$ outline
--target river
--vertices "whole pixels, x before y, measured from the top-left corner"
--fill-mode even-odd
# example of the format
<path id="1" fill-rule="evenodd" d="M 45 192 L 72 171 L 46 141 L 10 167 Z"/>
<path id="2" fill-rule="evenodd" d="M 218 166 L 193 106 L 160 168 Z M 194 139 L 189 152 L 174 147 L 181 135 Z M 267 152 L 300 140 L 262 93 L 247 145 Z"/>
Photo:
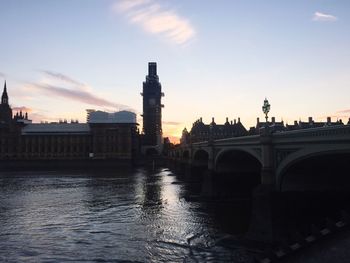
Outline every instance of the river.
<path id="1" fill-rule="evenodd" d="M 236 210 L 231 204 L 222 204 L 199 201 L 200 199 L 192 198 L 187 186 L 180 181 L 167 169 L 152 171 L 140 169 L 104 172 L 9 172 L 0 174 L 0 261 L 13 262 L 65 262 L 69 261 L 100 262 L 242 262 L 246 252 L 236 246 L 234 240 L 246 227 L 247 223 L 238 206 Z"/>

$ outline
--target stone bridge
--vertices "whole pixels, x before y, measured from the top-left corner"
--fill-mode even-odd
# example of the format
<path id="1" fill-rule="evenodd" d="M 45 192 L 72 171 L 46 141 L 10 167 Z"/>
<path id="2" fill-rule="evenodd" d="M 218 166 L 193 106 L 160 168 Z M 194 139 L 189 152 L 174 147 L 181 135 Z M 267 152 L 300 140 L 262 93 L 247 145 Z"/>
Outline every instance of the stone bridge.
<path id="1" fill-rule="evenodd" d="M 338 174 L 349 174 L 350 166 L 350 125 L 340 125 L 327 127 L 272 133 L 266 130 L 259 135 L 239 137 L 195 143 L 187 145 L 181 145 L 170 152 L 170 158 L 173 163 L 182 170 L 187 169 L 200 168 L 204 170 L 210 171 L 214 174 L 235 174 L 258 175 L 259 184 L 273 185 L 276 191 L 283 190 L 284 182 L 292 182 L 292 186 L 297 181 L 301 181 L 305 184 L 312 184 L 317 180 L 323 180 L 326 186 L 329 179 L 322 176 L 318 179 L 314 177 L 309 180 L 304 176 L 307 174 L 322 174 L 327 171 L 332 174 L 332 178 L 336 180 Z M 342 181 L 338 186 L 344 186 Z"/>

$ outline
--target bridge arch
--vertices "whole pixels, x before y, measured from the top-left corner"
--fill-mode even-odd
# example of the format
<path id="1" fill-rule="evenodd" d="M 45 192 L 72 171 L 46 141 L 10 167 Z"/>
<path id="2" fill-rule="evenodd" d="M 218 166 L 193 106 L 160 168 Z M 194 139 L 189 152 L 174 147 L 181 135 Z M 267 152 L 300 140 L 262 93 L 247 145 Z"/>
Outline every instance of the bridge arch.
<path id="1" fill-rule="evenodd" d="M 315 147 L 309 147 L 297 151 L 287 156 L 278 166 L 276 170 L 276 184 L 279 191 L 292 191 L 296 189 L 303 190 L 324 190 L 328 187 L 333 189 L 337 189 L 336 184 L 340 187 L 348 187 L 350 190 L 350 178 L 347 178 L 346 174 L 348 174 L 350 170 L 349 164 L 350 156 L 350 149 L 345 147 L 333 146 L 328 145 L 323 148 Z"/>
<path id="2" fill-rule="evenodd" d="M 216 183 L 219 187 L 221 196 L 242 195 L 250 195 L 252 190 L 258 185 L 261 184 L 261 174 L 262 164 L 259 156 L 254 152 L 249 150 L 236 147 L 221 150 L 217 155 L 215 159 L 215 172 L 217 179 Z"/>
<path id="3" fill-rule="evenodd" d="M 200 166 L 208 168 L 209 158 L 209 152 L 208 152 L 204 149 L 199 149 L 195 151 L 193 155 L 192 164 L 194 166 Z"/>
<path id="4" fill-rule="evenodd" d="M 261 157 L 258 153 L 251 149 L 240 148 L 236 147 L 229 147 L 231 148 L 227 148 L 220 150 L 216 156 L 214 164 L 215 164 L 215 169 L 216 171 L 220 158 L 221 160 L 223 156 L 231 152 L 235 152 L 244 154 L 246 156 L 250 156 L 254 158 L 256 160 L 262 165 L 262 161 Z"/>

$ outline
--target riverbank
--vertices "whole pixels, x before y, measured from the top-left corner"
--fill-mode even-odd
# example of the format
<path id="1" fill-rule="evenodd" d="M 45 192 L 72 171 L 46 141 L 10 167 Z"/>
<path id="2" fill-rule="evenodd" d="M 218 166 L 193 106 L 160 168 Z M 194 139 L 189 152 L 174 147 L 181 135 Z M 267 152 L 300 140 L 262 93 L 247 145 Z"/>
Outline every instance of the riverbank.
<path id="1" fill-rule="evenodd" d="M 0 171 L 25 171 L 48 170 L 98 170 L 102 169 L 103 170 L 114 169 L 120 167 L 129 167 L 133 166 L 132 160 L 128 159 L 80 159 L 76 160 L 0 160 Z"/>
<path id="2" fill-rule="evenodd" d="M 11 159 L 7 160 L 0 160 L 0 171 L 24 171 L 28 170 L 32 171 L 39 170 L 80 170 L 80 171 L 93 169 L 94 170 L 109 170 L 124 167 L 145 167 L 155 169 L 160 167 L 164 167 L 166 162 L 164 158 L 160 156 L 139 156 L 132 159 L 53 159 L 31 160 L 15 160 Z"/>

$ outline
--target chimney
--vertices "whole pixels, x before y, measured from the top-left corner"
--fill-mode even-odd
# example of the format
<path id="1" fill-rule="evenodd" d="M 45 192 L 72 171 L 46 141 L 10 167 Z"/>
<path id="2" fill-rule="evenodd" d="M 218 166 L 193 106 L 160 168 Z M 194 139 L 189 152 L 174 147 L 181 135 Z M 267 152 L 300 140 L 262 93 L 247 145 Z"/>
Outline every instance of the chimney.
<path id="1" fill-rule="evenodd" d="M 236 124 L 236 119 L 234 119 L 234 124 Z"/>
<path id="2" fill-rule="evenodd" d="M 298 125 L 298 123 L 296 119 L 294 122 L 294 125 Z"/>
<path id="3" fill-rule="evenodd" d="M 311 123 L 312 125 L 313 121 L 312 117 L 309 117 L 308 119 L 310 125 Z"/>
<path id="4" fill-rule="evenodd" d="M 257 124 L 259 124 L 260 120 L 259 121 L 259 116 L 257 119 Z"/>
<path id="5" fill-rule="evenodd" d="M 274 125 L 275 123 L 275 117 L 272 117 L 271 120 Z"/>
<path id="6" fill-rule="evenodd" d="M 200 122 L 202 122 L 202 117 L 200 117 Z"/>
<path id="7" fill-rule="evenodd" d="M 228 123 L 228 117 L 226 117 L 226 123 Z"/>
<path id="8" fill-rule="evenodd" d="M 233 125 L 233 121 L 231 120 L 230 124 Z"/>
<path id="9" fill-rule="evenodd" d="M 331 117 L 327 117 L 327 123 L 330 124 L 331 122 Z"/>
<path id="10" fill-rule="evenodd" d="M 240 123 L 240 117 L 238 117 L 238 123 Z"/>

